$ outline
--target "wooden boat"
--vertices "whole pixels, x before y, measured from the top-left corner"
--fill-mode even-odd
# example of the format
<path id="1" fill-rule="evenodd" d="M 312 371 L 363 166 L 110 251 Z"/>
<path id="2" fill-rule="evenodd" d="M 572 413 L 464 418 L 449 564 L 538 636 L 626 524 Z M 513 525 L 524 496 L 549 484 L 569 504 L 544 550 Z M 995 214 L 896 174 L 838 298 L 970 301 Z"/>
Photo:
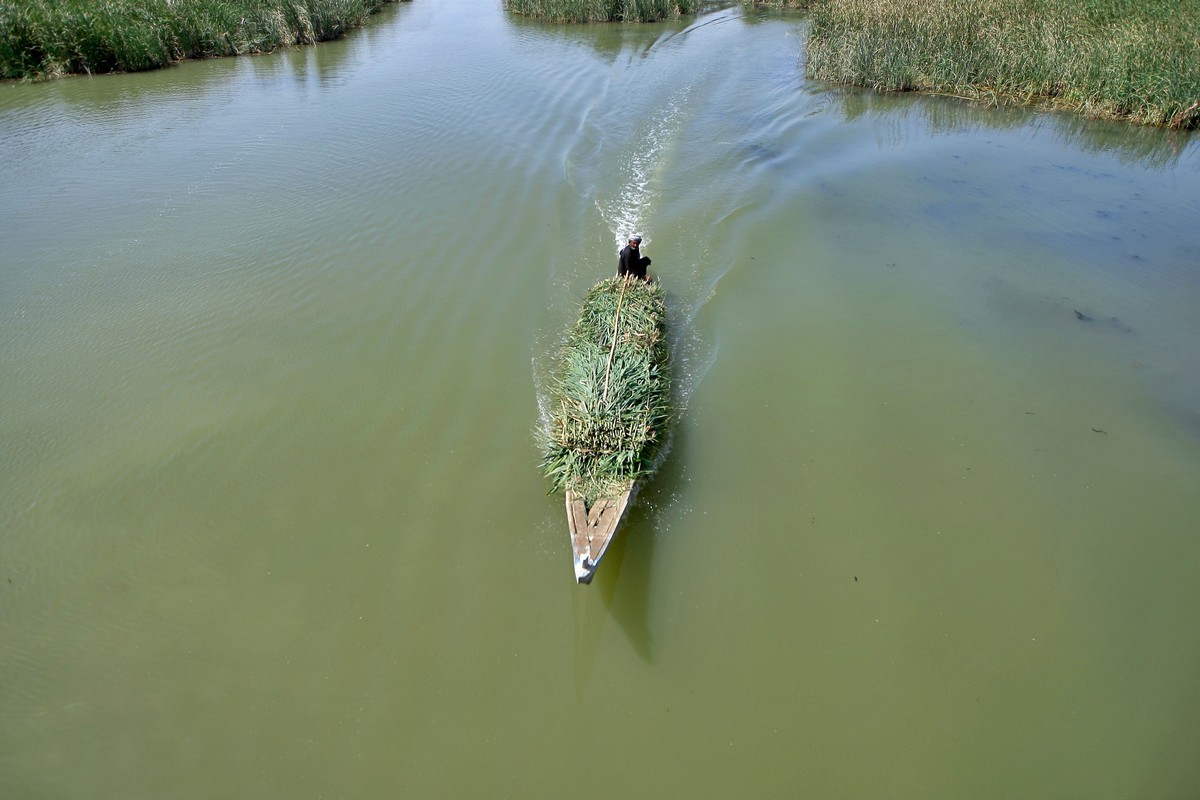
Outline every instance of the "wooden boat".
<path id="1" fill-rule="evenodd" d="M 653 472 L 671 414 L 670 401 L 669 356 L 665 335 L 665 305 L 662 287 L 631 278 L 613 278 L 600 281 L 586 295 L 579 319 L 571 329 L 563 349 L 561 368 L 553 388 L 543 471 L 564 492 L 576 579 L 580 584 L 589 584 L 641 482 Z"/>
<path id="2" fill-rule="evenodd" d="M 566 508 L 572 546 L 575 576 L 578 583 L 589 584 L 608 546 L 614 537 L 618 526 L 636 488 L 631 484 L 629 489 L 614 497 L 599 498 L 589 508 L 584 497 L 570 490 L 566 491 Z"/>

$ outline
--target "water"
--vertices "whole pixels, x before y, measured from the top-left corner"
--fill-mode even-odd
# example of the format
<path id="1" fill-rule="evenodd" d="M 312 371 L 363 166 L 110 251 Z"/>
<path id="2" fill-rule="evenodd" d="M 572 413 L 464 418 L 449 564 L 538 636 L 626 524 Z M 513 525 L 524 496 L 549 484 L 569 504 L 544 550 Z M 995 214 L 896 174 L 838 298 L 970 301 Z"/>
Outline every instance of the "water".
<path id="1" fill-rule="evenodd" d="M 1 87 L 0 133 L 0 797 L 424 797 L 1194 797 L 1200 789 L 1199 583 L 1200 354 L 1200 150 L 1194 137 L 1030 112 L 977 109 L 941 98 L 883 97 L 804 81 L 802 21 L 728 9 L 665 25 L 552 27 L 506 17 L 496 2 L 393 7 L 347 41 L 263 57 L 191 63 L 160 72 Z M 669 453 L 590 588 L 574 585 L 562 498 L 547 495 L 532 437 L 557 341 L 587 285 L 615 268 L 617 243 L 637 229 L 669 294 L 680 416 Z"/>

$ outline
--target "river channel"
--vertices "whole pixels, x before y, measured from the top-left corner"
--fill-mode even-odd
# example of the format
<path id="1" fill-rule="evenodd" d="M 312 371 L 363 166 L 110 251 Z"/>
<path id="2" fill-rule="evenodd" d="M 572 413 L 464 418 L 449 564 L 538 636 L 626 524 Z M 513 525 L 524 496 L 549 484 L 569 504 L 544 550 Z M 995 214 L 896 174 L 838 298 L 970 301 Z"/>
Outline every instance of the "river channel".
<path id="1" fill-rule="evenodd" d="M 1034 111 L 976 108 L 950 98 L 878 95 L 806 81 L 804 19 L 728 8 L 665 24 L 555 27 L 505 15 L 498 0 L 422 1 L 391 7 L 346 40 L 264 56 L 189 63 L 151 73 L 0 85 L 0 798 L 121 798 L 1187 798 L 1200 792 L 1200 137 Z M 615 268 L 619 240 L 637 230 L 668 297 L 678 416 L 662 470 L 645 487 L 591 587 L 574 584 L 562 496 L 548 495 L 535 440 L 555 352 L 587 286 Z"/>

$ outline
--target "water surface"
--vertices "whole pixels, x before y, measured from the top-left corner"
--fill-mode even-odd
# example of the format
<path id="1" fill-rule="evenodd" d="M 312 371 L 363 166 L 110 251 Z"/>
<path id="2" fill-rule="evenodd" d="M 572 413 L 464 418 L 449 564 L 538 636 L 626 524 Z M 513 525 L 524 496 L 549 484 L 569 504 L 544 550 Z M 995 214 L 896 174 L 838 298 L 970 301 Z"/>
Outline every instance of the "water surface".
<path id="1" fill-rule="evenodd" d="M 1199 581 L 1200 445 L 1200 149 L 1194 136 L 925 98 L 877 96 L 805 81 L 803 20 L 729 10 L 660 25 L 552 27 L 505 16 L 497 1 L 393 7 L 348 40 L 262 57 L 190 63 L 160 72 L 0 86 L 0 797 L 418 797 L 1193 797 L 1200 789 Z M 615 268 L 617 243 L 637 229 L 669 296 L 680 414 L 669 453 L 590 588 L 574 585 L 562 498 L 546 495 L 533 436 L 558 340 L 586 287 Z"/>

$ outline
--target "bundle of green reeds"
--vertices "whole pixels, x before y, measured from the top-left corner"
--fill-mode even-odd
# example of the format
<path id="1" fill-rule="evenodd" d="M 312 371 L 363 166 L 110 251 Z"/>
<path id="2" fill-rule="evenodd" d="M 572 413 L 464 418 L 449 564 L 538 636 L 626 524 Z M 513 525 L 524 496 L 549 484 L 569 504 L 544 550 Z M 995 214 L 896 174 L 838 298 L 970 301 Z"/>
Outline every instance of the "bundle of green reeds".
<path id="1" fill-rule="evenodd" d="M 556 491 L 573 490 L 590 504 L 600 497 L 616 497 L 653 470 L 671 417 L 669 355 L 665 334 L 665 297 L 659 285 L 630 278 L 612 278 L 601 281 L 586 294 L 579 319 L 570 330 L 562 352 L 560 370 L 551 388 L 550 417 L 542 467 Z"/>

